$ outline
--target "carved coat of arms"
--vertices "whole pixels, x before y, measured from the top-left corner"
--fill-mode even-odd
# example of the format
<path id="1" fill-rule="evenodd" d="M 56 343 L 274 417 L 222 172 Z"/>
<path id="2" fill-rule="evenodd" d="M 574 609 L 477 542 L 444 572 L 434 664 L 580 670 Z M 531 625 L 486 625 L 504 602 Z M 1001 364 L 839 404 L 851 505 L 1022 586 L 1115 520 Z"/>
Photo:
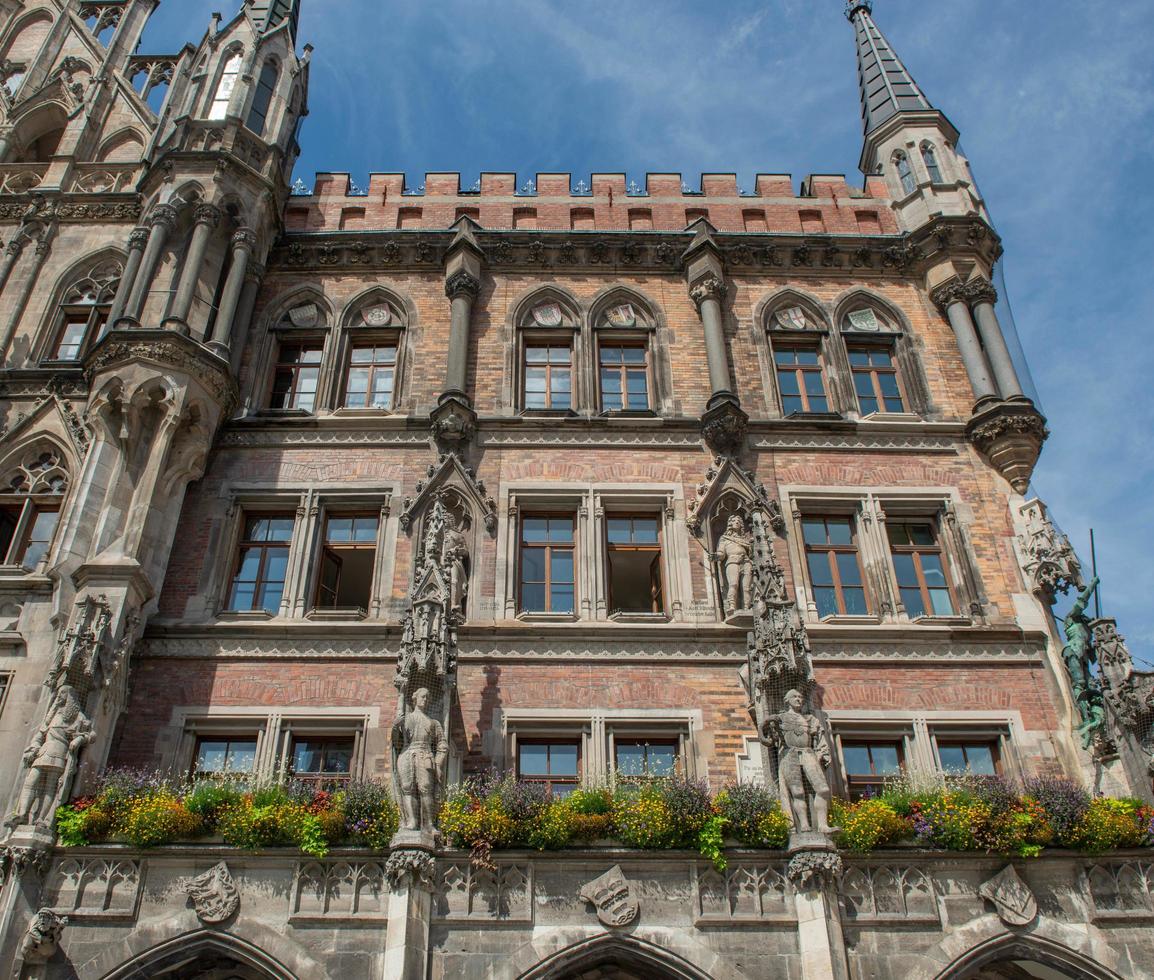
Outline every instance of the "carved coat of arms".
<path id="1" fill-rule="evenodd" d="M 625 878 L 620 866 L 615 866 L 603 875 L 585 885 L 580 892 L 580 896 L 595 906 L 598 918 L 606 927 L 623 927 L 635 921 L 639 914 L 640 905 L 632 884 Z"/>
<path id="2" fill-rule="evenodd" d="M 1038 914 L 1038 910 L 1035 898 L 1029 888 L 1011 865 L 1007 867 L 993 878 L 983 883 L 979 889 L 979 895 L 994 904 L 998 916 L 1007 925 L 1021 927 L 1027 926 L 1035 920 Z"/>
<path id="3" fill-rule="evenodd" d="M 563 321 L 563 313 L 559 303 L 546 303 L 533 308 L 532 315 L 535 323 L 541 327 L 559 327 Z"/>
<path id="4" fill-rule="evenodd" d="M 392 310 L 386 305 L 382 304 L 367 308 L 362 313 L 362 319 L 367 326 L 374 327 L 383 327 L 388 325 L 392 319 Z"/>
<path id="5" fill-rule="evenodd" d="M 780 326 L 785 329 L 798 330 L 803 330 L 807 328 L 808 324 L 804 310 L 800 307 L 794 307 L 777 312 L 777 319 Z"/>
<path id="6" fill-rule="evenodd" d="M 606 314 L 606 320 L 612 326 L 618 328 L 632 328 L 636 323 L 636 312 L 631 304 L 626 303 L 614 307 L 608 310 Z"/>
<path id="7" fill-rule="evenodd" d="M 873 310 L 868 308 L 851 312 L 848 316 L 849 323 L 854 330 L 866 332 L 878 332 L 881 328 L 881 324 Z"/>
<path id="8" fill-rule="evenodd" d="M 181 883 L 185 891 L 189 895 L 198 918 L 206 924 L 219 924 L 227 920 L 238 911 L 240 902 L 239 891 L 224 861 L 196 877 L 183 879 Z"/>
<path id="9" fill-rule="evenodd" d="M 319 310 L 316 304 L 308 303 L 290 309 L 287 315 L 289 320 L 294 327 L 303 328 L 312 328 L 317 325 L 319 318 Z"/>

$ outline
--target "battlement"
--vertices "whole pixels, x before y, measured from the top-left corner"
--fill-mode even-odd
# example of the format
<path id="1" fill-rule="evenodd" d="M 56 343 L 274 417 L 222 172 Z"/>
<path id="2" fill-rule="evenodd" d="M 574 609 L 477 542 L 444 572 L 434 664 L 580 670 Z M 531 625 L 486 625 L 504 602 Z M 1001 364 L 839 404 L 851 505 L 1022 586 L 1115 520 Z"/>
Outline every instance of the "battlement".
<path id="1" fill-rule="evenodd" d="M 680 231 L 694 221 L 704 217 L 721 232 L 799 232 L 847 234 L 890 234 L 899 231 L 883 178 L 867 177 L 864 187 L 851 186 L 843 175 L 809 175 L 796 190 L 792 175 L 758 174 L 752 192 L 741 191 L 735 174 L 702 174 L 695 191 L 676 173 L 647 174 L 644 188 L 621 173 L 593 174 L 586 180 L 567 173 L 545 173 L 521 181 L 516 173 L 484 173 L 471 188 L 463 188 L 459 173 L 428 173 L 417 188 L 410 187 L 404 174 L 373 173 L 366 190 L 358 189 L 346 172 L 318 172 L 311 193 L 298 181 L 286 210 L 286 227 L 292 231 L 383 230 L 423 228 L 440 231 L 465 215 L 489 229 Z"/>

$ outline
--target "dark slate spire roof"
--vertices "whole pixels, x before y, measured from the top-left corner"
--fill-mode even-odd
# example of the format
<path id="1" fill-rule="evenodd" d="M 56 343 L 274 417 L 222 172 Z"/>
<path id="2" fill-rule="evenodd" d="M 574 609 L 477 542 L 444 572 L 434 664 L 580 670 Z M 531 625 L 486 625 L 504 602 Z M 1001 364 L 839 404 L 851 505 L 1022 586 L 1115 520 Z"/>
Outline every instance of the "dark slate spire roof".
<path id="1" fill-rule="evenodd" d="M 300 0 L 246 0 L 252 17 L 258 28 L 263 33 L 270 31 L 285 21 L 289 21 L 289 29 L 295 42 L 299 17 Z"/>
<path id="2" fill-rule="evenodd" d="M 903 111 L 932 110 L 932 106 L 874 22 L 872 16 L 872 0 L 847 0 L 846 14 L 855 28 L 864 131 L 868 136 L 896 114 Z"/>

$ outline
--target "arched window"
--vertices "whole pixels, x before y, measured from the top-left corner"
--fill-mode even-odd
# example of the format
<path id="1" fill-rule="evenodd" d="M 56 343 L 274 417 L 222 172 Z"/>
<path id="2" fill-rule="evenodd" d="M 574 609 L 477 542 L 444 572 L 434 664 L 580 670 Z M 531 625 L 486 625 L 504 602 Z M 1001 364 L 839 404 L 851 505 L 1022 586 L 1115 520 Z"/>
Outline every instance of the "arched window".
<path id="1" fill-rule="evenodd" d="M 33 572 L 47 555 L 55 530 L 63 497 L 68 485 L 68 475 L 60 454 L 53 447 L 43 447 L 30 452 L 17 464 L 4 471 L 0 484 L 0 563 Z"/>
<path id="2" fill-rule="evenodd" d="M 521 411 L 570 413 L 579 406 L 574 382 L 577 371 L 578 318 L 574 310 L 559 296 L 545 294 L 535 299 L 524 312 L 519 325 L 518 338 L 520 346 L 518 405 Z"/>
<path id="3" fill-rule="evenodd" d="M 942 183 L 943 181 L 941 170 L 936 158 L 936 154 L 932 144 L 924 143 L 921 149 L 923 159 L 930 179 L 932 183 Z"/>
<path id="4" fill-rule="evenodd" d="M 208 114 L 209 120 L 222 120 L 226 118 L 232 95 L 240 73 L 242 62 L 242 53 L 238 50 L 230 54 L 223 68 Z"/>
<path id="5" fill-rule="evenodd" d="M 611 298 L 592 318 L 595 340 L 598 407 L 601 413 L 654 413 L 658 406 L 654 338 L 655 325 L 648 310 L 628 295 Z"/>
<path id="6" fill-rule="evenodd" d="M 337 407 L 357 410 L 390 411 L 396 406 L 406 314 L 401 302 L 382 292 L 375 291 L 354 304 L 343 320 L 341 353 L 342 377 Z"/>
<path id="7" fill-rule="evenodd" d="M 903 191 L 906 194 L 913 193 L 916 189 L 916 183 L 908 157 L 903 153 L 899 152 L 895 157 L 895 163 Z"/>
<path id="8" fill-rule="evenodd" d="M 4 86 L 11 95 L 15 95 L 29 67 L 36 58 L 50 31 L 53 22 L 51 17 L 42 11 L 27 19 L 13 38 L 0 60 L 0 71 Z"/>
<path id="9" fill-rule="evenodd" d="M 246 124 L 247 128 L 259 135 L 263 135 L 279 73 L 275 62 L 271 59 L 266 61 L 261 71 Z"/>
<path id="10" fill-rule="evenodd" d="M 122 269 L 119 261 L 103 262 L 65 289 L 59 309 L 58 319 L 50 345 L 45 355 L 48 360 L 77 361 L 84 357 L 90 347 L 107 330 L 110 307 L 119 285 Z"/>

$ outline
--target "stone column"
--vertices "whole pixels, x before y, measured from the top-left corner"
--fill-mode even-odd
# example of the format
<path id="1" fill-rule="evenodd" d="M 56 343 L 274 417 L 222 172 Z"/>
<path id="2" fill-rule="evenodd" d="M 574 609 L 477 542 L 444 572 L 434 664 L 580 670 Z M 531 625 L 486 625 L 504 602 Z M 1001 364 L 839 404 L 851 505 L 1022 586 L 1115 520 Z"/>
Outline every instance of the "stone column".
<path id="1" fill-rule="evenodd" d="M 18 295 L 11 307 L 12 312 L 4 328 L 3 335 L 0 339 L 0 361 L 6 356 L 25 311 L 32 292 L 39 280 L 40 273 L 44 266 L 56 233 L 56 226 L 54 222 L 41 230 L 40 238 L 36 241 L 33 263 L 24 278 Z"/>
<path id="2" fill-rule="evenodd" d="M 848 980 L 850 976 L 841 922 L 837 888 L 843 873 L 843 863 L 834 846 L 828 842 L 791 845 L 787 875 L 793 883 L 802 974 L 803 980 Z"/>
<path id="3" fill-rule="evenodd" d="M 975 394 L 977 404 L 998 397 L 985 362 L 985 358 L 977 336 L 967 300 L 966 286 L 954 278 L 934 291 L 932 299 L 945 313 L 954 331 L 965 368 Z"/>
<path id="4" fill-rule="evenodd" d="M 1004 336 L 995 308 L 998 296 L 996 289 L 989 280 L 978 278 L 965 285 L 966 297 L 973 305 L 979 333 L 989 359 L 997 386 L 1003 399 L 1020 399 L 1025 397 Z"/>
<path id="5" fill-rule="evenodd" d="M 149 291 L 151 287 L 169 236 L 175 228 L 179 216 L 177 210 L 170 205 L 159 205 L 152 213 L 149 220 L 150 226 L 149 238 L 144 252 L 139 271 L 132 286 L 124 315 L 133 320 L 139 321 Z"/>
<path id="6" fill-rule="evenodd" d="M 417 849 L 399 849 L 392 852 L 386 865 L 386 873 L 391 889 L 389 897 L 383 968 L 379 976 L 403 980 L 426 977 L 436 862 L 429 852 Z"/>
<path id="7" fill-rule="evenodd" d="M 130 294 L 140 270 L 144 251 L 150 236 L 149 228 L 138 227 L 130 234 L 127 259 L 122 277 L 111 307 L 108 322 L 110 328 L 114 328 L 124 314 Z"/>
<path id="8" fill-rule="evenodd" d="M 22 253 L 27 239 L 19 235 L 9 242 L 5 249 L 3 260 L 0 263 L 0 292 L 2 292 L 8 281 L 15 265 Z"/>
<path id="9" fill-rule="evenodd" d="M 182 331 L 188 333 L 188 318 L 195 295 L 210 237 L 219 224 L 222 213 L 215 205 L 203 204 L 196 208 L 194 215 L 194 224 L 190 244 L 186 254 L 175 298 L 171 309 L 169 320 L 175 322 Z"/>
<path id="10" fill-rule="evenodd" d="M 230 338 L 245 281 L 249 259 L 257 246 L 257 238 L 254 232 L 246 228 L 241 228 L 231 238 L 232 262 L 222 295 L 211 337 L 208 346 L 222 356 L 227 358 L 230 345 Z"/>
<path id="11" fill-rule="evenodd" d="M 712 393 L 708 406 L 712 407 L 721 400 L 735 400 L 736 396 L 729 388 L 729 362 L 722 319 L 721 301 L 727 291 L 724 281 L 716 276 L 708 276 L 693 285 L 690 290 L 690 295 L 696 305 L 703 324 L 707 361 Z"/>
<path id="12" fill-rule="evenodd" d="M 247 338 L 265 270 L 262 264 L 249 261 L 247 265 L 245 281 L 234 322 L 234 335 L 231 340 L 232 353 L 230 357 L 234 373 L 239 369 L 240 356 Z"/>
<path id="13" fill-rule="evenodd" d="M 450 337 L 445 387 L 442 397 L 453 395 L 467 402 L 465 391 L 468 363 L 468 355 L 472 310 L 481 285 L 468 271 L 460 270 L 447 279 L 445 286 L 446 294 L 451 303 Z"/>

